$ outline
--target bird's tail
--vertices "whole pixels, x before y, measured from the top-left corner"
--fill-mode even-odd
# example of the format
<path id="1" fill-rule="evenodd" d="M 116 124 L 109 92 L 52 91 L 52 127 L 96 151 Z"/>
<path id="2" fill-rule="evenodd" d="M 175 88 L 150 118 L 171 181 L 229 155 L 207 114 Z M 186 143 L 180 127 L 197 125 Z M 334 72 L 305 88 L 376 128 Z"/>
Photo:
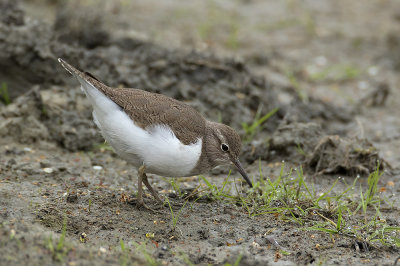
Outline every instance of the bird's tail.
<path id="1" fill-rule="evenodd" d="M 92 74 L 88 72 L 83 72 L 77 69 L 69 64 L 64 60 L 60 58 L 58 58 L 58 60 L 61 64 L 68 72 L 74 76 L 79 77 L 87 81 L 90 81 L 90 79 L 93 79 L 102 84 L 105 84 L 102 82 Z"/>
<path id="2" fill-rule="evenodd" d="M 58 60 L 65 69 L 71 74 L 75 76 L 80 76 L 78 77 L 84 78 L 84 73 L 80 71 L 74 67 L 67 63 L 67 62 L 60 58 L 58 58 Z"/>
<path id="3" fill-rule="evenodd" d="M 107 95 L 109 94 L 109 88 L 101 81 L 89 72 L 85 72 L 81 71 L 67 63 L 66 61 L 60 58 L 58 58 L 58 60 L 65 69 L 71 74 L 78 79 L 78 80 L 81 84 L 84 90 L 89 85 L 93 87 Z"/>
<path id="4" fill-rule="evenodd" d="M 104 105 L 104 99 L 111 94 L 111 88 L 110 88 L 96 78 L 91 74 L 87 72 L 83 72 L 77 69 L 69 64 L 65 61 L 60 58 L 58 60 L 65 69 L 76 78 L 81 84 L 81 88 L 84 92 L 92 104 L 95 110 L 96 109 L 102 110 L 101 106 Z"/>

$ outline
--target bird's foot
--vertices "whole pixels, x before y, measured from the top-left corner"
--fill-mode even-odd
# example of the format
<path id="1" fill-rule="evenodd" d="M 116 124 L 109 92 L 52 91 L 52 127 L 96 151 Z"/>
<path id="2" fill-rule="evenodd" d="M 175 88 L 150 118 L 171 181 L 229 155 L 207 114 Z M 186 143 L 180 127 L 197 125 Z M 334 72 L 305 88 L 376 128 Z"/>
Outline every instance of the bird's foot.
<path id="1" fill-rule="evenodd" d="M 139 210 L 147 210 L 154 213 L 162 213 L 159 210 L 163 207 L 161 206 L 160 205 L 155 207 L 156 208 L 150 207 L 144 203 L 144 200 L 135 199 L 132 201 L 136 202 L 136 208 Z"/>

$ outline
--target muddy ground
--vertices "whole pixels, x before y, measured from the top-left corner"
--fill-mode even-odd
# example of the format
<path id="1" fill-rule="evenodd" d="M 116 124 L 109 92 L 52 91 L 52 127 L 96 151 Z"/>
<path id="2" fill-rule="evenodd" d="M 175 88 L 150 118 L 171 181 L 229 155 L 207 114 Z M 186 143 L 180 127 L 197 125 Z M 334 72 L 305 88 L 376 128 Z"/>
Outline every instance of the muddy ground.
<path id="1" fill-rule="evenodd" d="M 70 265 L 147 264 L 178 265 L 182 264 L 218 265 L 240 261 L 240 265 L 367 264 L 391 265 L 400 254 L 399 246 L 361 245 L 359 239 L 309 230 L 274 213 L 251 216 L 243 206 L 209 196 L 203 177 L 177 178 L 179 189 L 171 185 L 171 179 L 150 175 L 150 182 L 175 206 L 172 214 L 168 206 L 157 213 L 136 209 L 134 199 L 137 188 L 136 170 L 119 158 L 105 145 L 91 118 L 91 109 L 77 83 L 55 60 L 60 57 L 93 74 L 109 85 L 135 87 L 165 94 L 190 104 L 211 120 L 224 122 L 237 129 L 245 140 L 242 157 L 246 170 L 256 183 L 261 175 L 275 181 L 285 160 L 285 172 L 301 165 L 308 181 L 313 183 L 317 192 L 325 192 L 340 175 L 341 180 L 332 193 L 339 193 L 359 175 L 356 187 L 366 186 L 366 179 L 380 161 L 385 170 L 378 184 L 381 193 L 392 205 L 383 204 L 380 217 L 394 227 L 399 225 L 400 124 L 398 106 L 400 99 L 400 2 L 367 0 L 361 2 L 329 1 L 179 1 L 98 1 L 22 1 L 0 0 L 0 80 L 2 100 L 0 106 L 0 264 L 66 264 Z M 241 123 L 251 124 L 258 114 L 264 115 L 275 108 L 279 110 L 253 134 L 246 133 Z M 249 190 L 232 167 L 230 193 L 245 196 Z M 219 188 L 230 171 L 229 167 L 221 167 L 204 176 Z M 198 197 L 183 199 L 200 185 Z M 64 229 L 66 238 L 63 245 L 58 245 Z M 150 196 L 145 201 L 151 206 L 153 202 Z"/>

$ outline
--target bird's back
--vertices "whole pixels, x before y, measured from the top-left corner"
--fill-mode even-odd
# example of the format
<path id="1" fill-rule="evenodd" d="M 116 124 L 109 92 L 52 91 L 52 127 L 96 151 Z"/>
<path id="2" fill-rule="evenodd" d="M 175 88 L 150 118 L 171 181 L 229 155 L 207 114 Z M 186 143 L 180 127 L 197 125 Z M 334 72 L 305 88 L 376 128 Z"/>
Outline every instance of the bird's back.
<path id="1" fill-rule="evenodd" d="M 206 121 L 198 112 L 188 105 L 166 96 L 137 89 L 119 88 L 112 88 L 105 85 L 91 74 L 80 71 L 61 60 L 62 65 L 79 80 L 86 95 L 93 107 L 93 117 L 103 136 L 120 156 L 137 167 L 145 163 L 148 172 L 166 176 L 186 176 L 191 174 L 202 152 L 202 142 L 206 125 Z"/>
<path id="2" fill-rule="evenodd" d="M 99 95 L 93 91 L 93 87 L 106 96 L 123 109 L 126 114 L 139 126 L 144 129 L 150 126 L 160 124 L 167 124 L 179 140 L 186 145 L 193 143 L 200 137 L 204 135 L 206 123 L 205 119 L 192 107 L 182 102 L 161 94 L 153 93 L 138 89 L 128 88 L 113 88 L 109 87 L 87 72 L 80 71 L 67 63 L 63 60 L 59 59 L 60 63 L 72 74 L 78 78 L 87 96 L 91 99 L 92 105 L 100 110 L 108 111 L 108 107 L 96 104 L 96 98 L 89 94 Z"/>

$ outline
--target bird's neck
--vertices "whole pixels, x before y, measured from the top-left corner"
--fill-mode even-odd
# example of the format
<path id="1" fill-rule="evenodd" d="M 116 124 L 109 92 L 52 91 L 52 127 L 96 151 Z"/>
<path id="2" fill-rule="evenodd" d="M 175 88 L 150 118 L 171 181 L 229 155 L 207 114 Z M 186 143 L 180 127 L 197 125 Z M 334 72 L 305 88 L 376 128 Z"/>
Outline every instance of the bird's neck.
<path id="1" fill-rule="evenodd" d="M 208 152 L 210 149 L 210 145 L 213 145 L 212 140 L 213 132 L 214 128 L 213 126 L 213 122 L 207 121 L 206 120 L 205 130 L 205 134 L 202 139 L 202 150 L 196 165 L 192 171 L 193 176 L 194 175 L 202 173 L 207 172 L 213 168 L 215 166 Z"/>

